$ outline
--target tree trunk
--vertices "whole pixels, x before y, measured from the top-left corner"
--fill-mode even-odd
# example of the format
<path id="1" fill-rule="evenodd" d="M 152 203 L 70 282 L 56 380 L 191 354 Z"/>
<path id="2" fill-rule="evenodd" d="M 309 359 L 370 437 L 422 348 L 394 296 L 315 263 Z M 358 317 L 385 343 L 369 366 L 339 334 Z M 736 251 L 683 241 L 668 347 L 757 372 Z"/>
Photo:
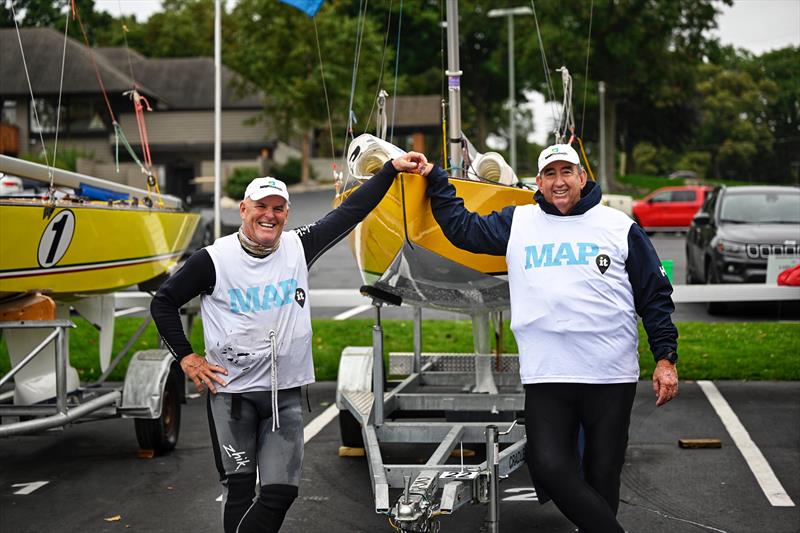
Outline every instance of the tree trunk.
<path id="1" fill-rule="evenodd" d="M 311 154 L 311 137 L 313 134 L 313 129 L 308 129 L 303 133 L 302 140 L 302 145 L 301 149 L 302 153 L 301 170 L 301 183 L 306 186 L 311 184 L 310 160 Z"/>
<path id="2" fill-rule="evenodd" d="M 483 153 L 487 151 L 487 148 L 485 142 L 488 135 L 487 119 L 484 110 L 483 112 L 484 106 L 480 105 L 476 105 L 476 111 L 475 122 L 477 133 L 477 138 L 472 138 L 471 140 L 477 151 Z"/>

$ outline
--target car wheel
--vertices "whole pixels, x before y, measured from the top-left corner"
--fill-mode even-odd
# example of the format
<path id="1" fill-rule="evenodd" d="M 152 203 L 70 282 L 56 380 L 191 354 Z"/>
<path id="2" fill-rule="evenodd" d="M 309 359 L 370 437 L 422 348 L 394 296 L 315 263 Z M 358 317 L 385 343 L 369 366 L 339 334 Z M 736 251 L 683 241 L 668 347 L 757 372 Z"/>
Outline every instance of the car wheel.
<path id="1" fill-rule="evenodd" d="M 720 282 L 718 273 L 712 263 L 706 265 L 705 279 L 707 284 L 717 284 Z M 707 302 L 707 313 L 711 315 L 721 315 L 726 309 L 726 304 L 723 302 Z"/>

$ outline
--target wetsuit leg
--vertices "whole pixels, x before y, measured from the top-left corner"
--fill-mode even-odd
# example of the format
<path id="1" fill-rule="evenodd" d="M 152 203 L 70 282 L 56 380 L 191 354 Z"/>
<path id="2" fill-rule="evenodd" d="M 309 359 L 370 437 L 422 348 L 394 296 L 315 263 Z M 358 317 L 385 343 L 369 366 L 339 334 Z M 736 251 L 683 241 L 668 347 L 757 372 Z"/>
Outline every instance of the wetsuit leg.
<path id="1" fill-rule="evenodd" d="M 234 533 L 241 519 L 252 504 L 255 496 L 256 478 L 256 460 L 257 456 L 256 439 L 260 421 L 257 409 L 244 395 L 239 394 L 240 408 L 235 408 L 234 398 L 238 394 L 220 393 L 208 395 L 208 410 L 212 444 L 216 464 L 223 487 L 222 516 L 223 526 L 225 533 Z"/>
<path id="2" fill-rule="evenodd" d="M 527 461 L 534 483 L 546 491 L 563 514 L 583 531 L 590 533 L 611 533 L 624 531 L 616 519 L 615 514 L 606 501 L 579 473 L 580 462 L 577 447 L 582 401 L 587 387 L 603 387 L 603 385 L 592 385 L 561 383 L 525 385 L 526 396 L 525 407 L 527 442 Z"/>
<path id="3" fill-rule="evenodd" d="M 260 485 L 260 494 L 241 520 L 236 533 L 268 533 L 278 532 L 287 512 L 298 493 L 303 456 L 303 430 L 302 407 L 300 387 L 280 391 L 278 399 L 280 428 L 272 433 L 272 419 L 270 393 L 247 393 L 251 399 L 255 394 L 261 395 L 258 404 L 261 416 L 258 432 L 258 465 Z"/>
<path id="4" fill-rule="evenodd" d="M 619 504 L 620 479 L 627 447 L 630 416 L 636 392 L 636 383 L 623 383 L 598 386 L 597 393 L 584 395 L 581 420 L 586 434 L 586 445 L 584 453 L 584 469 L 586 480 L 606 501 L 616 515 Z"/>

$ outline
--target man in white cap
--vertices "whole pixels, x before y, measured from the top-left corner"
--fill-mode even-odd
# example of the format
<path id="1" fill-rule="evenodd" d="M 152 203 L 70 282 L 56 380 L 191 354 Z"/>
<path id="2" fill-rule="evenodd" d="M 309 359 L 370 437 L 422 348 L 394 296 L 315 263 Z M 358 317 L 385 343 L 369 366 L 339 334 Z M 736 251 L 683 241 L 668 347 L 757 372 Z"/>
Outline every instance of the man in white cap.
<path id="1" fill-rule="evenodd" d="M 546 502 L 545 493 L 582 532 L 623 532 L 616 518 L 619 501 L 620 477 L 627 447 L 629 422 L 639 374 L 637 313 L 642 319 L 656 364 L 652 381 L 658 407 L 677 395 L 677 331 L 670 316 L 674 309 L 671 286 L 654 249 L 643 230 L 622 212 L 600 205 L 601 191 L 596 182 L 588 181 L 577 152 L 569 145 L 557 144 L 544 149 L 538 159 L 536 205 L 512 206 L 483 217 L 467 210 L 442 169 L 429 164 L 421 174 L 426 175 L 433 214 L 451 243 L 471 252 L 506 256 L 511 304 L 511 327 L 519 348 L 520 376 L 525 389 L 526 459 L 540 502 Z M 586 439 L 581 458 L 578 435 L 582 429 Z"/>
<path id="2" fill-rule="evenodd" d="M 248 186 L 240 206 L 241 227 L 237 233 L 223 237 L 192 255 L 181 269 L 163 284 L 151 303 L 151 313 L 163 339 L 199 392 L 208 386 L 208 416 L 216 465 L 223 485 L 223 526 L 225 533 L 277 533 L 292 502 L 297 497 L 303 454 L 303 428 L 301 408 L 301 387 L 314 381 L 310 306 L 308 300 L 308 269 L 323 253 L 340 240 L 380 202 L 398 172 L 419 172 L 427 164 L 424 155 L 412 152 L 388 161 L 379 172 L 353 192 L 340 206 L 315 223 L 284 232 L 290 209 L 289 196 L 285 183 L 272 177 L 255 178 Z M 197 354 L 184 334 L 179 315 L 180 306 L 200 295 L 206 357 Z M 260 486 L 259 496 L 255 496 L 257 473 Z"/>

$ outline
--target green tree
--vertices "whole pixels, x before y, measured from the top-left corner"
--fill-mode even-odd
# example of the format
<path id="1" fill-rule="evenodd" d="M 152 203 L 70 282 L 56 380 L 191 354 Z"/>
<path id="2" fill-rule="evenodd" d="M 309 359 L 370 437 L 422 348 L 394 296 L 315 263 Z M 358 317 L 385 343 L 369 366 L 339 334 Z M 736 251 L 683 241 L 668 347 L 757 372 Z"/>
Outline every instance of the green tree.
<path id="1" fill-rule="evenodd" d="M 701 124 L 698 132 L 697 143 L 711 153 L 711 168 L 715 177 L 730 179 L 754 179 L 763 180 L 767 177 L 757 172 L 762 161 L 769 161 L 772 157 L 774 137 L 767 118 L 767 110 L 777 94 L 777 86 L 771 79 L 756 80 L 745 70 L 732 70 L 709 64 L 700 69 L 703 80 L 696 86 L 700 98 Z"/>
<path id="2" fill-rule="evenodd" d="M 231 43 L 225 62 L 262 91 L 265 96 L 263 118 L 276 126 L 285 138 L 296 135 L 301 138 L 303 168 L 302 182 L 310 181 L 309 161 L 314 128 L 327 129 L 327 110 L 322 81 L 323 68 L 333 122 L 334 140 L 344 135 L 347 122 L 355 42 L 359 20 L 337 12 L 332 5 L 326 3 L 313 19 L 294 8 L 271 0 L 241 0 L 233 10 L 231 20 L 233 29 L 230 35 Z M 383 38 L 368 18 L 364 25 L 353 111 L 361 121 L 369 117 L 375 96 Z M 319 34 L 324 68 L 319 61 L 315 33 Z"/>
<path id="3" fill-rule="evenodd" d="M 715 27 L 719 5 L 733 3 L 729 0 L 720 3 L 712 0 L 595 0 L 593 12 L 588 80 L 584 75 L 589 18 L 589 3 L 580 3 L 575 9 L 565 9 L 563 3 L 553 2 L 538 3 L 536 7 L 548 63 L 552 70 L 566 64 L 575 78 L 574 102 L 579 129 L 585 83 L 589 84 L 589 95 L 596 94 L 597 80 L 606 81 L 605 121 L 608 165 L 604 175 L 611 179 L 615 174 L 615 157 L 617 147 L 627 152 L 642 141 L 675 147 L 690 139 L 699 117 L 691 99 L 685 96 L 693 92 L 698 67 L 706 55 L 718 46 L 706 34 Z M 520 52 L 520 61 L 532 72 L 542 72 L 541 49 L 533 35 L 530 44 Z M 586 132 L 597 131 L 598 117 L 596 98 L 590 98 L 587 104 Z M 529 78 L 530 86 L 548 94 L 548 88 L 542 75 Z M 588 141 L 597 139 L 588 133 Z"/>
<path id="4" fill-rule="evenodd" d="M 163 10 L 150 16 L 139 33 L 135 35 L 134 48 L 151 57 L 190 57 L 214 55 L 214 2 L 206 0 L 164 0 Z M 230 37 L 230 17 L 223 14 L 222 22 L 224 42 Z"/>
<path id="5" fill-rule="evenodd" d="M 774 180 L 800 182 L 800 47 L 787 47 L 765 53 L 751 61 L 751 67 L 754 79 L 767 79 L 775 84 L 774 98 L 768 100 L 764 111 L 767 125 L 774 137 L 773 145 L 774 157 L 765 169 Z"/>
<path id="6" fill-rule="evenodd" d="M 18 24 L 22 27 L 51 27 L 63 32 L 66 22 L 69 15 L 69 35 L 80 42 L 84 41 L 80 26 L 77 21 L 73 19 L 71 14 L 72 0 L 14 0 L 14 11 L 17 15 Z M 90 44 L 95 45 L 115 26 L 115 20 L 113 16 L 105 12 L 95 11 L 95 0 L 75 0 L 75 4 L 87 34 Z M 14 27 L 10 0 L 0 0 L 0 27 Z"/>

